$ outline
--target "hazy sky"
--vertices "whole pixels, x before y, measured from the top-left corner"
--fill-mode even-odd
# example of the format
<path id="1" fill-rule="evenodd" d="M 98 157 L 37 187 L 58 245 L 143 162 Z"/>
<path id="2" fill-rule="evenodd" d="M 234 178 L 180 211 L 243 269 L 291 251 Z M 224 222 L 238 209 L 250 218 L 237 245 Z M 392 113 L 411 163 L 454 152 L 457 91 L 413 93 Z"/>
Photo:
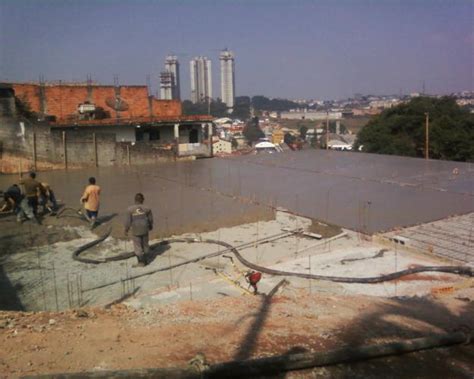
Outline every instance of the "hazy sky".
<path id="1" fill-rule="evenodd" d="M 174 52 L 181 62 L 182 97 L 189 98 L 189 60 L 195 55 L 205 55 L 212 59 L 214 94 L 220 97 L 218 53 L 220 49 L 227 47 L 236 54 L 236 95 L 264 95 L 274 97 L 330 99 L 347 97 L 359 92 L 381 94 L 421 91 L 423 79 L 428 93 L 445 93 L 473 89 L 474 21 L 473 0 L 419 1 L 348 0 L 316 1 L 293 0 L 281 1 L 213 1 L 205 0 L 183 1 L 139 0 L 106 1 L 68 0 L 0 0 L 0 80 L 17 81 L 37 80 L 41 73 L 47 80 L 84 81 L 89 72 L 96 81 L 109 84 L 117 74 L 121 84 L 146 84 L 146 75 L 151 74 L 153 91 L 157 90 L 159 72 L 163 69 L 165 54 Z"/>

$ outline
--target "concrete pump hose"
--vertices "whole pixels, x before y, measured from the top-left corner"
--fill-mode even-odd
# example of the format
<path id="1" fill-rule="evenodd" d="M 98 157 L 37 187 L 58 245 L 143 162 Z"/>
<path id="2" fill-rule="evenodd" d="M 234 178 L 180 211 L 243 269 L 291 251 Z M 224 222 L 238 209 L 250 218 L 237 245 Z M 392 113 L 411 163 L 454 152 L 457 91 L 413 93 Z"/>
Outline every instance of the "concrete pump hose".
<path id="1" fill-rule="evenodd" d="M 208 239 L 178 238 L 180 239 L 173 239 L 163 240 L 151 247 L 153 248 L 162 245 L 179 242 L 190 243 L 206 243 L 219 245 L 225 247 L 225 250 L 209 254 L 190 260 L 179 263 L 169 267 L 161 268 L 155 272 L 162 271 L 188 264 L 197 262 L 204 259 L 214 257 L 230 251 L 245 266 L 251 269 L 270 275 L 296 277 L 300 278 L 345 283 L 350 283 L 371 284 L 394 280 L 409 275 L 425 272 L 440 272 L 473 277 L 474 271 L 472 268 L 464 266 L 423 266 L 402 270 L 388 274 L 375 277 L 358 278 L 350 277 L 328 276 L 284 271 L 267 268 L 263 266 L 257 265 L 245 259 L 234 246 L 223 241 Z M 73 259 L 84 263 L 97 264 L 131 258 L 135 255 L 132 253 L 124 253 L 99 260 L 80 256 L 84 251 L 104 241 L 111 234 L 111 227 L 103 236 L 76 249 L 72 255 Z M 153 273 L 151 272 L 145 275 Z"/>

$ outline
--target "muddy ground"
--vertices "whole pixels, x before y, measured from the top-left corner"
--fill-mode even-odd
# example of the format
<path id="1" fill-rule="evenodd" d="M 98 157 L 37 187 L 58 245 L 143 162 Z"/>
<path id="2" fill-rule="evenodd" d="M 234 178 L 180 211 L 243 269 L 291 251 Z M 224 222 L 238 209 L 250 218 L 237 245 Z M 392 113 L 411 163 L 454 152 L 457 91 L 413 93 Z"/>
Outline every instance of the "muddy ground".
<path id="1" fill-rule="evenodd" d="M 186 366 L 188 361 L 199 352 L 204 353 L 209 363 L 305 351 L 317 352 L 349 345 L 353 346 L 369 343 L 379 343 L 425 336 L 435 333 L 449 332 L 463 325 L 471 325 L 474 318 L 474 302 L 465 299 L 474 296 L 473 292 L 439 298 L 401 298 L 383 299 L 364 296 L 326 296 L 286 288 L 272 297 L 260 296 L 229 297 L 216 300 L 182 302 L 136 310 L 119 305 L 109 308 L 87 308 L 80 311 L 24 313 L 0 312 L 0 338 L 2 349 L 0 372 L 2 377 L 18 377 L 24 375 L 101 370 Z M 290 373 L 286 378 L 313 378 L 320 377 L 343 378 L 385 378 L 418 377 L 471 378 L 474 371 L 474 348 L 470 345 L 439 349 L 399 356 Z"/>

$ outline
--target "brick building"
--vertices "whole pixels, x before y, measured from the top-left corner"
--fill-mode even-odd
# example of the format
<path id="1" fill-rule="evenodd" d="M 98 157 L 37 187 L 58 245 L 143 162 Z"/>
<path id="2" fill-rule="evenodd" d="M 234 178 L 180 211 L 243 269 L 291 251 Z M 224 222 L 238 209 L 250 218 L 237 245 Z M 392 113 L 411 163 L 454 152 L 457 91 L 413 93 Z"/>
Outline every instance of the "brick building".
<path id="1" fill-rule="evenodd" d="M 13 155 L 20 144 L 26 154 L 37 154 L 42 147 L 35 141 L 35 146 L 25 147 L 25 134 L 43 133 L 40 139 L 35 136 L 29 139 L 48 144 L 48 138 L 53 139 L 53 135 L 62 135 L 64 141 L 68 141 L 68 148 L 73 150 L 74 140 L 102 141 L 104 147 L 106 141 L 121 145 L 123 151 L 128 143 L 127 154 L 138 153 L 136 161 L 149 162 L 147 154 L 181 157 L 212 157 L 212 146 L 209 142 L 213 132 L 212 116 L 206 115 L 184 116 L 180 100 L 159 100 L 149 95 L 148 86 L 118 86 L 102 85 L 89 83 L 1 83 L 3 97 L 0 117 L 10 117 L 9 123 L 0 123 L 0 142 L 5 150 Z M 117 158 L 117 147 L 109 147 L 109 152 L 106 159 L 102 159 L 102 165 L 118 164 L 121 160 Z M 4 136 L 11 135 L 19 135 L 1 128 L 18 128 L 20 123 L 24 141 L 14 143 Z M 26 120 L 15 108 L 15 103 L 34 113 L 35 119 Z M 79 155 L 68 154 L 68 158 L 79 163 L 85 159 Z M 86 157 L 86 161 L 100 161 L 100 150 L 96 159 Z M 50 137 L 43 137 L 45 129 Z M 48 151 L 47 157 L 55 155 Z M 56 145 L 61 140 L 55 137 Z"/>
<path id="2" fill-rule="evenodd" d="M 59 121 L 71 121 L 88 118 L 124 118 L 174 116 L 181 116 L 181 103 L 177 100 L 160 100 L 148 95 L 148 86 L 121 86 L 101 85 L 90 83 L 12 83 L 11 85 L 18 99 L 29 105 L 31 111 L 35 112 L 42 118 Z"/>

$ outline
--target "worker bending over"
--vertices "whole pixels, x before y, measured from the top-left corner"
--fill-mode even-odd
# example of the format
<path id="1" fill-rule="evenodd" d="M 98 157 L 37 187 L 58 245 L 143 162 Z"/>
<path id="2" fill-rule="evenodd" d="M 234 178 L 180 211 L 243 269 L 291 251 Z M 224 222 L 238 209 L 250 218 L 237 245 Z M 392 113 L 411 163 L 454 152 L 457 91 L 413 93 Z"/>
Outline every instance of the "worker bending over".
<path id="1" fill-rule="evenodd" d="M 43 209 L 43 213 L 46 213 L 46 211 L 49 211 L 51 215 L 56 215 L 58 207 L 56 199 L 54 192 L 48 183 L 44 182 L 41 182 L 40 194 L 38 195 L 39 201 L 39 205 L 41 205 Z"/>

